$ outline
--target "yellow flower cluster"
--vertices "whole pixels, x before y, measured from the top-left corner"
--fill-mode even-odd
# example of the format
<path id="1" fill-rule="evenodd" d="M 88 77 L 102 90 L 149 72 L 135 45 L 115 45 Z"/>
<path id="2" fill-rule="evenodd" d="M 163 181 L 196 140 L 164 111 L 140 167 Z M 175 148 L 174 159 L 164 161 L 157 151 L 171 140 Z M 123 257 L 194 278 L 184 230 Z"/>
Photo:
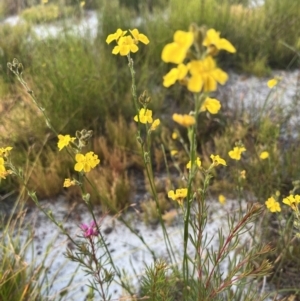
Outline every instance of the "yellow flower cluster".
<path id="1" fill-rule="evenodd" d="M 196 93 L 202 91 L 206 92 L 215 91 L 218 83 L 223 85 L 228 79 L 228 75 L 219 68 L 218 69 L 212 56 L 217 54 L 219 50 L 225 50 L 232 53 L 236 51 L 232 44 L 224 38 L 220 38 L 220 33 L 213 29 L 209 29 L 206 34 L 203 44 L 207 49 L 205 57 L 197 60 L 195 59 L 189 61 L 186 65 L 183 63 L 187 56 L 188 51 L 195 41 L 193 32 L 176 31 L 173 37 L 174 41 L 166 45 L 163 49 L 161 57 L 164 62 L 169 63 L 173 63 L 178 65 L 176 68 L 172 68 L 163 78 L 163 84 L 165 87 L 169 87 L 174 84 L 177 80 L 186 83 L 188 90 Z"/>
<path id="2" fill-rule="evenodd" d="M 5 179 L 7 178 L 5 177 L 13 172 L 11 170 L 7 170 L 5 166 L 5 158 L 7 158 L 9 154 L 12 149 L 12 147 L 7 147 L 3 148 L 0 148 L 0 178 Z"/>
<path id="3" fill-rule="evenodd" d="M 139 48 L 137 47 L 138 42 L 141 42 L 147 45 L 149 42 L 149 40 L 147 36 L 143 34 L 139 33 L 138 29 L 129 30 L 129 31 L 131 35 L 126 35 L 128 30 L 124 31 L 120 28 L 114 33 L 107 36 L 106 43 L 109 44 L 114 40 L 118 43 L 117 44 L 112 51 L 112 53 L 116 55 L 119 54 L 122 56 L 126 56 L 127 55 L 131 52 L 133 53 L 137 52 Z"/>
<path id="4" fill-rule="evenodd" d="M 76 153 L 75 159 L 76 163 L 74 167 L 75 171 L 82 172 L 87 172 L 91 171 L 91 169 L 95 168 L 100 162 L 99 158 L 98 160 L 98 155 L 94 154 L 94 152 L 90 151 L 84 155 L 80 153 Z M 60 150 L 61 150 L 65 147 L 67 147 L 70 143 L 74 142 L 76 138 L 69 135 L 58 135 L 58 141 L 57 145 L 59 149 Z M 76 182 L 67 178 L 64 182 L 63 186 L 65 187 L 69 187 L 73 185 L 76 185 Z M 81 147 L 77 145 L 77 149 L 81 149 Z"/>
<path id="5" fill-rule="evenodd" d="M 139 111 L 138 115 L 135 115 L 134 117 L 134 121 L 139 122 L 145 124 L 149 123 L 151 126 L 149 130 L 150 132 L 156 130 L 156 128 L 160 125 L 160 121 L 159 119 L 155 119 L 153 122 L 152 114 L 152 110 L 144 108 L 141 108 Z"/>

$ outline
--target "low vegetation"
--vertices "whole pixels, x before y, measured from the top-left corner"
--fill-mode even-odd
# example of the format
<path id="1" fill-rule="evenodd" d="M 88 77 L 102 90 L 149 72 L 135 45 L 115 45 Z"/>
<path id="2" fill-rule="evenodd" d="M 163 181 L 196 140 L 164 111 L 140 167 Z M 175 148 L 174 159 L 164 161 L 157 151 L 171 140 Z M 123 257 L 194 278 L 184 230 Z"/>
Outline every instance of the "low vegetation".
<path id="1" fill-rule="evenodd" d="M 22 201 L 33 202 L 74 243 L 76 251 L 67 250 L 67 257 L 80 264 L 92 277 L 91 287 L 99 294 L 94 300 L 110 300 L 107 289 L 114 278 L 127 291 L 129 300 L 146 297 L 151 300 L 263 300 L 267 297 L 255 290 L 256 283 L 267 279 L 274 289 L 270 296 L 276 301 L 278 294 L 287 294 L 296 299 L 300 292 L 298 287 L 300 262 L 298 257 L 299 213 L 299 129 L 291 125 L 290 120 L 296 118 L 300 97 L 299 87 L 295 87 L 291 107 L 270 105 L 270 100 L 283 79 L 270 77 L 273 69 L 282 68 L 292 70 L 300 66 L 299 5 L 298 1 L 266 0 L 262 5 L 252 6 L 246 1 L 190 0 L 188 6 L 181 0 L 161 0 L 142 2 L 114 1 L 48 1 L 21 7 L 15 2 L 8 4 L 0 0 L 0 14 L 3 18 L 12 13 L 19 13 L 27 25 L 0 24 L 0 64 L 3 71 L 0 75 L 1 120 L 0 190 Z M 139 293 L 133 291 L 113 262 L 94 215 L 93 206 L 100 203 L 104 213 L 118 214 L 132 207 L 133 195 L 141 191 L 143 185 L 142 194 L 148 196 L 136 204 L 145 223 L 162 227 L 169 256 L 167 261 L 154 260 L 143 276 Z M 43 300 L 47 297 L 39 285 L 45 275 L 34 265 L 25 266 L 18 239 L 5 248 L 9 235 L 25 226 L 22 215 L 17 214 L 16 222 L 6 218 L 1 234 L 0 300 L 15 293 L 15 300 Z M 227 82 L 229 70 L 269 78 L 269 93 L 261 110 L 230 109 L 226 105 L 226 94 L 220 100 L 216 86 Z M 208 249 L 205 255 L 200 252 L 208 243 L 203 235 L 207 220 L 207 195 L 225 202 L 227 197 L 248 201 L 249 205 L 246 211 L 242 208 L 236 221 L 228 217 L 230 232 L 227 236 L 219 231 L 220 248 L 217 253 Z M 78 241 L 40 205 L 39 199 L 53 197 L 64 194 L 67 200 L 84 201 L 91 215 L 91 224 L 82 226 L 82 235 Z M 96 38 L 76 36 L 63 20 L 69 18 L 80 20 L 88 7 L 98 13 L 98 32 Z M 260 239 L 253 237 L 253 247 L 241 246 L 241 258 L 230 262 L 228 277 L 223 278 L 220 266 L 250 223 L 257 223 L 256 231 L 261 231 Z M 171 224 L 174 211 L 184 225 L 183 257 L 178 265 L 168 237 L 167 224 Z M 34 31 L 37 23 L 52 22 L 58 18 L 62 31 L 59 35 L 41 39 Z M 96 248 L 102 249 L 106 257 L 96 259 Z M 193 245 L 195 256 L 189 256 L 187 244 Z M 150 251 L 150 246 L 136 233 Z M 221 41 L 216 31 L 221 32 Z M 119 218 L 129 227 L 124 218 Z"/>

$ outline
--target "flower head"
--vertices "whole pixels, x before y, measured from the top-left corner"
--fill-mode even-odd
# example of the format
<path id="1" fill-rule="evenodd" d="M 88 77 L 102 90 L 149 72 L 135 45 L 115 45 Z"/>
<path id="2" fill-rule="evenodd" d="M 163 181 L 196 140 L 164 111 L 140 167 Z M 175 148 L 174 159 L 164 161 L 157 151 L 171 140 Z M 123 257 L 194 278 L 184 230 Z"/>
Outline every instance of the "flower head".
<path id="1" fill-rule="evenodd" d="M 59 140 L 57 144 L 60 152 L 64 147 L 65 147 L 69 145 L 69 143 L 74 141 L 77 138 L 73 137 L 70 137 L 70 135 L 58 135 L 58 138 Z"/>
<path id="2" fill-rule="evenodd" d="M 92 236 L 97 236 L 99 235 L 96 225 L 94 221 L 92 221 L 89 225 L 85 224 L 81 224 L 81 226 L 80 227 L 83 232 L 84 236 L 84 237 L 88 238 Z"/>
<path id="3" fill-rule="evenodd" d="M 275 197 L 270 197 L 265 203 L 265 204 L 270 211 L 271 212 L 275 213 L 276 212 L 280 212 L 281 210 L 279 202 L 278 202 L 273 198 Z"/>
<path id="4" fill-rule="evenodd" d="M 240 170 L 240 178 L 245 180 L 246 178 L 246 170 L 242 170 L 241 172 Z"/>
<path id="5" fill-rule="evenodd" d="M 211 56 L 208 56 L 202 60 L 192 60 L 187 66 L 191 75 L 188 81 L 187 87 L 189 91 L 198 93 L 202 90 L 205 92 L 215 91 L 217 88 L 217 83 L 224 85 L 228 79 L 228 74 L 223 71 L 219 68 L 218 69 L 214 60 Z"/>
<path id="6" fill-rule="evenodd" d="M 226 200 L 226 197 L 224 195 L 220 194 L 218 198 L 219 201 L 222 205 L 225 204 Z"/>
<path id="7" fill-rule="evenodd" d="M 153 131 L 157 129 L 156 128 L 160 125 L 160 120 L 159 119 L 155 119 L 152 124 L 149 130 L 149 131 Z"/>
<path id="8" fill-rule="evenodd" d="M 185 114 L 183 115 L 177 114 L 173 114 L 172 119 L 179 124 L 186 127 L 189 127 L 195 124 L 196 121 L 194 116 L 189 115 Z"/>
<path id="9" fill-rule="evenodd" d="M 178 151 L 176 150 L 171 150 L 170 153 L 172 157 L 173 157 L 178 154 Z"/>
<path id="10" fill-rule="evenodd" d="M 8 153 L 14 148 L 10 147 L 6 147 L 4 148 L 0 148 L 0 157 L 6 157 L 10 154 Z"/>
<path id="11" fill-rule="evenodd" d="M 241 156 L 242 152 L 246 151 L 246 148 L 244 147 L 236 146 L 238 147 L 234 147 L 233 150 L 229 151 L 229 153 L 228 153 L 231 159 L 238 160 L 242 159 L 241 158 Z"/>
<path id="12" fill-rule="evenodd" d="M 139 48 L 138 48 L 137 44 L 140 42 L 147 44 L 149 43 L 149 39 L 145 35 L 140 33 L 137 29 L 130 30 L 131 35 L 126 35 L 128 31 L 124 31 L 120 28 L 113 34 L 108 35 L 106 41 L 108 44 L 115 40 L 116 40 L 117 44 L 118 45 L 113 48 L 112 53 L 116 55 L 119 54 L 122 56 L 126 56 L 127 55 L 131 52 L 133 53 L 137 52 Z"/>
<path id="13" fill-rule="evenodd" d="M 137 123 L 138 121 L 144 124 L 148 123 L 152 123 L 153 122 L 152 115 L 152 111 L 148 109 L 142 108 L 141 108 L 139 112 L 139 117 L 136 115 L 134 118 L 134 119 Z"/>
<path id="14" fill-rule="evenodd" d="M 176 189 L 176 191 L 172 190 L 171 189 L 168 193 L 168 197 L 175 201 L 177 201 L 181 206 L 183 202 L 184 197 L 185 199 L 187 195 L 187 188 L 182 188 L 180 189 Z"/>
<path id="15" fill-rule="evenodd" d="M 118 45 L 114 47 L 112 53 L 116 55 L 119 54 L 122 56 L 125 56 L 132 52 L 134 53 L 138 51 L 138 47 L 135 42 L 131 36 L 122 36 L 117 42 Z"/>
<path id="16" fill-rule="evenodd" d="M 274 78 L 272 79 L 267 82 L 267 86 L 271 89 L 278 84 L 278 79 Z"/>
<path id="17" fill-rule="evenodd" d="M 91 151 L 92 152 L 88 152 L 86 155 L 80 154 L 81 153 L 76 154 L 75 159 L 77 163 L 75 165 L 74 169 L 79 172 L 83 171 L 85 172 L 89 172 L 91 169 L 96 167 L 100 162 L 101 161 L 97 158 L 99 157 Z"/>
<path id="18" fill-rule="evenodd" d="M 173 140 L 176 140 L 178 138 L 178 134 L 175 132 L 173 132 L 171 137 L 172 137 Z"/>
<path id="19" fill-rule="evenodd" d="M 217 114 L 219 111 L 221 107 L 220 101 L 214 98 L 207 97 L 202 105 L 200 109 L 200 111 L 208 111 L 212 114 Z"/>
<path id="20" fill-rule="evenodd" d="M 186 32 L 179 30 L 174 33 L 174 42 L 167 44 L 163 49 L 161 57 L 164 62 L 168 63 L 181 64 L 185 58 L 188 50 L 193 43 L 194 39 L 194 34 L 191 32 Z"/>
<path id="21" fill-rule="evenodd" d="M 220 32 L 218 32 L 214 29 L 210 29 L 206 32 L 206 36 L 203 42 L 203 46 L 206 46 L 208 50 L 208 53 L 212 55 L 216 55 L 219 51 L 220 50 L 225 50 L 231 53 L 235 53 L 236 51 L 235 47 L 227 40 L 223 38 L 220 38 Z"/>
<path id="22" fill-rule="evenodd" d="M 74 180 L 69 179 L 71 178 L 66 178 L 64 181 L 63 187 L 67 187 L 65 188 L 76 185 L 76 181 Z"/>
<path id="23" fill-rule="evenodd" d="M 298 195 L 289 195 L 289 196 L 283 199 L 283 203 L 289 206 L 290 206 L 294 211 L 300 202 L 300 196 Z"/>
<path id="24" fill-rule="evenodd" d="M 259 157 L 260 159 L 264 160 L 268 158 L 269 157 L 269 153 L 267 151 L 263 151 L 263 153 L 262 151 Z"/>
<path id="25" fill-rule="evenodd" d="M 226 166 L 226 161 L 223 159 L 218 155 L 213 155 L 213 154 L 209 157 L 212 159 L 214 166 L 222 165 Z"/>

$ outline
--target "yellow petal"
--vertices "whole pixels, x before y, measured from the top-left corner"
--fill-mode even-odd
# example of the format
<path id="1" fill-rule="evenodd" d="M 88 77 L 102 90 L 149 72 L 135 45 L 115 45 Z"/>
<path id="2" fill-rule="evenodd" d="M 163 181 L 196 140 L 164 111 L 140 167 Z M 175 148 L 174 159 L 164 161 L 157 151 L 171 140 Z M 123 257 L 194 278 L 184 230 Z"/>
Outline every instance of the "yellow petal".
<path id="1" fill-rule="evenodd" d="M 169 87 L 175 83 L 178 78 L 179 70 L 176 68 L 172 68 L 163 78 L 163 86 L 168 88 Z"/>
<path id="2" fill-rule="evenodd" d="M 217 48 L 225 50 L 231 53 L 235 53 L 236 51 L 235 47 L 227 40 L 223 38 L 220 40 L 219 47 Z"/>
<path id="3" fill-rule="evenodd" d="M 177 30 L 174 34 L 174 42 L 178 43 L 181 46 L 185 48 L 186 51 L 193 43 L 194 39 L 194 34 L 191 32 L 187 32 L 179 30 Z"/>
<path id="4" fill-rule="evenodd" d="M 130 44 L 130 51 L 134 53 L 136 53 L 138 50 L 139 49 L 137 45 L 136 44 L 132 44 L 131 46 Z"/>
<path id="5" fill-rule="evenodd" d="M 163 49 L 161 57 L 164 62 L 169 63 L 179 64 L 182 63 L 185 58 L 186 54 L 186 49 L 181 47 L 176 43 L 169 43 L 171 44 L 167 44 Z"/>
<path id="6" fill-rule="evenodd" d="M 218 68 L 211 72 L 211 73 L 215 80 L 219 83 L 223 85 L 227 82 L 228 78 L 228 74 L 219 68 Z"/>
<path id="7" fill-rule="evenodd" d="M 182 80 L 186 76 L 188 72 L 188 68 L 187 66 L 183 64 L 179 64 L 177 68 L 178 70 L 178 80 Z"/>
<path id="8" fill-rule="evenodd" d="M 149 40 L 147 36 L 143 34 L 139 34 L 139 41 L 140 41 L 145 44 L 147 45 L 149 42 Z"/>
<path id="9" fill-rule="evenodd" d="M 112 51 L 112 55 L 113 54 L 117 55 L 120 51 L 120 47 L 119 46 L 115 46 Z"/>
<path id="10" fill-rule="evenodd" d="M 189 78 L 187 87 L 189 91 L 196 93 L 201 91 L 201 90 L 203 86 L 203 82 L 202 77 L 198 74 L 194 74 L 196 75 L 193 75 Z"/>

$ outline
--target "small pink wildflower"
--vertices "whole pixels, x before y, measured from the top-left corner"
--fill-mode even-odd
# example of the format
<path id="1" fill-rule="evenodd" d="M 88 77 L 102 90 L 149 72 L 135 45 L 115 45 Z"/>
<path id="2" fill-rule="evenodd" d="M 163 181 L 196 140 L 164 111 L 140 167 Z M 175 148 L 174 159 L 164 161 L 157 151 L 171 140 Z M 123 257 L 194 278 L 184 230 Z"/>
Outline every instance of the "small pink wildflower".
<path id="1" fill-rule="evenodd" d="M 92 236 L 98 236 L 99 233 L 98 232 L 96 225 L 94 221 L 92 221 L 89 225 L 85 224 L 81 224 L 80 227 L 81 229 L 84 233 L 84 237 L 88 238 Z"/>

